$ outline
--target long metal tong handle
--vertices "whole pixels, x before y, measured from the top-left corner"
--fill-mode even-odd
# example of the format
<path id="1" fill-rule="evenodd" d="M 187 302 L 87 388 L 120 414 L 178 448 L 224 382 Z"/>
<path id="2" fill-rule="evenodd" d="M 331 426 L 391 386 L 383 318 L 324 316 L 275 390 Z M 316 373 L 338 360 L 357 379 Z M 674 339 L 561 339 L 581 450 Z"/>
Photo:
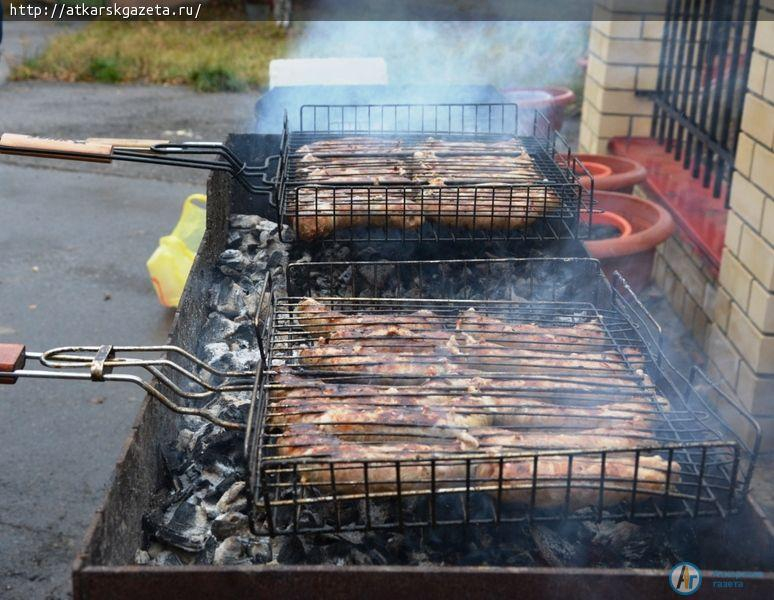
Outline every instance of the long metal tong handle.
<path id="1" fill-rule="evenodd" d="M 271 204 L 282 161 L 281 155 L 273 155 L 266 158 L 263 165 L 250 167 L 224 144 L 208 142 L 188 142 L 176 144 L 165 140 L 150 140 L 115 138 L 88 138 L 82 141 L 52 139 L 4 132 L 0 137 L 0 154 L 27 156 L 92 162 L 109 163 L 115 160 L 229 172 L 245 189 L 254 194 L 267 194 Z M 212 154 L 222 160 L 191 158 Z M 274 160 L 277 164 L 273 178 L 270 172 Z"/>
<path id="2" fill-rule="evenodd" d="M 136 375 L 111 373 L 115 367 L 139 367 L 147 370 L 181 397 L 202 398 L 217 392 L 232 391 L 246 391 L 252 389 L 255 372 L 225 372 L 211 367 L 186 351 L 174 346 L 118 347 L 107 345 L 96 347 L 68 347 L 52 349 L 43 353 L 27 352 L 23 344 L 0 344 L 0 374 L 0 384 L 14 384 L 20 377 L 96 381 L 115 381 L 135 384 L 175 413 L 203 418 L 226 429 L 245 430 L 245 424 L 221 419 L 206 410 L 179 405 L 152 385 Z M 250 378 L 243 384 L 213 386 L 169 359 L 139 359 L 117 358 L 116 351 L 162 351 L 181 354 L 212 373 L 224 377 Z M 194 393 L 185 391 L 159 369 L 163 366 L 167 366 L 183 374 L 207 391 Z M 36 370 L 24 369 L 27 359 L 37 360 L 51 370 Z M 88 372 L 63 370 L 76 367 L 88 368 Z M 85 356 L 74 352 L 93 352 L 92 356 Z"/>

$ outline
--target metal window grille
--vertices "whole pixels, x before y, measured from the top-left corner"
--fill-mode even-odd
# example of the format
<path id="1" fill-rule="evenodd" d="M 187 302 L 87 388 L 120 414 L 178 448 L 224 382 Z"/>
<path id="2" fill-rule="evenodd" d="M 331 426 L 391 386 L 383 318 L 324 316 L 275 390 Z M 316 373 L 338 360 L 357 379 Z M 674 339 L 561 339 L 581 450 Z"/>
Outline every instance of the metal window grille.
<path id="1" fill-rule="evenodd" d="M 759 0 L 668 0 L 656 89 L 653 95 L 654 107 L 651 135 L 687 169 L 719 198 L 724 193 L 728 202 L 728 183 L 733 170 L 734 158 L 748 77 L 759 4 Z"/>

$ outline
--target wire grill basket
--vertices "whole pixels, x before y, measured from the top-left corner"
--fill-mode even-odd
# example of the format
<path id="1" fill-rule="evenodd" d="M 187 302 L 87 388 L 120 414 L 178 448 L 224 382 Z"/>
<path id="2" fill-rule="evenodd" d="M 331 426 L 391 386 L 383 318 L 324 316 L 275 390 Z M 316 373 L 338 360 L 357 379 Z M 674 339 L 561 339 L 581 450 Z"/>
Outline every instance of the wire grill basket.
<path id="1" fill-rule="evenodd" d="M 735 417 L 724 420 L 697 389 L 707 383 L 693 373 L 690 381 L 674 370 L 660 351 L 658 327 L 622 279 L 610 287 L 595 261 L 584 259 L 505 259 L 490 261 L 448 261 L 357 264 L 356 271 L 391 268 L 390 283 L 377 295 L 369 277 L 351 277 L 351 296 L 310 299 L 309 282 L 335 276 L 351 263 L 295 264 L 288 269 L 288 297 L 276 297 L 264 326 L 267 365 L 247 431 L 256 502 L 265 511 L 268 533 L 359 530 L 448 524 L 513 522 L 525 520 L 636 518 L 721 515 L 733 512 L 748 485 L 757 451 L 758 431 L 751 417 L 713 388 L 719 403 Z M 454 285 L 484 271 L 519 277 L 522 298 L 481 300 L 444 297 L 444 284 Z M 408 285 L 424 284 L 422 298 L 401 297 Z M 567 287 L 569 281 L 585 281 L 581 287 Z"/>
<path id="2" fill-rule="evenodd" d="M 295 241 L 400 241 L 553 240 L 587 238 L 592 209 L 593 181 L 589 187 L 582 186 L 579 176 L 591 177 L 543 115 L 535 113 L 528 131 L 520 131 L 516 104 L 403 104 L 399 105 L 309 105 L 301 107 L 300 131 L 287 132 L 278 174 L 277 198 L 280 221 L 290 227 Z"/>

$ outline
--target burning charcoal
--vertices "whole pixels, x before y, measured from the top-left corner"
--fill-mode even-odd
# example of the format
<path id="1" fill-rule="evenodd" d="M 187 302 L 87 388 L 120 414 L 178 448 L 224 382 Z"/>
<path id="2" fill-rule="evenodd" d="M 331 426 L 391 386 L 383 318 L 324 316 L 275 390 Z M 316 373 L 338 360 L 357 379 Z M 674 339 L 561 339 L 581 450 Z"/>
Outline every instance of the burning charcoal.
<path id="1" fill-rule="evenodd" d="M 270 255 L 267 264 L 269 268 L 274 268 L 284 264 L 286 256 L 285 252 L 281 250 L 274 250 Z"/>
<path id="2" fill-rule="evenodd" d="M 216 464 L 226 466 L 231 470 L 241 466 L 241 459 L 237 458 L 240 454 L 242 438 L 239 432 L 213 427 L 212 433 L 199 437 L 192 451 L 193 458 L 202 466 L 211 467 Z M 245 482 L 237 482 L 225 493 L 224 497 L 239 483 L 241 483 L 241 488 L 234 494 L 235 498 L 245 486 Z M 228 510 L 221 510 L 222 513 Z"/>
<path id="3" fill-rule="evenodd" d="M 151 513 L 145 517 L 145 523 L 151 534 L 158 539 L 171 545 L 189 552 L 197 552 L 202 550 L 209 535 L 209 527 L 206 512 L 203 507 L 185 501 L 164 511 L 158 510 Z"/>
<path id="4" fill-rule="evenodd" d="M 240 235 L 240 246 L 239 248 L 242 253 L 248 255 L 253 255 L 261 247 L 266 246 L 261 241 L 260 235 L 265 232 L 261 232 L 257 238 L 255 234 L 248 232 L 246 232 Z"/>
<path id="5" fill-rule="evenodd" d="M 290 536 L 283 539 L 283 543 L 277 555 L 277 559 L 280 564 L 298 564 L 304 561 L 306 555 L 306 551 L 302 542 L 298 536 Z"/>
<path id="6" fill-rule="evenodd" d="M 231 215 L 229 220 L 232 228 L 241 229 L 254 229 L 260 226 L 264 219 L 257 215 L 248 215 L 241 214 L 237 215 Z"/>
<path id="7" fill-rule="evenodd" d="M 236 371 L 248 371 L 254 369 L 258 360 L 259 360 L 260 355 L 257 349 L 247 347 L 245 348 L 240 348 L 233 351 L 227 356 L 231 366 L 231 370 Z M 250 344 L 241 340 L 233 343 L 234 345 L 243 344 L 246 346 L 250 346 Z"/>
<path id="8" fill-rule="evenodd" d="M 389 564 L 388 560 L 377 548 L 372 548 L 367 551 L 371 561 L 371 564 L 383 566 Z"/>
<path id="9" fill-rule="evenodd" d="M 270 239 L 272 238 L 273 234 L 265 230 L 261 230 L 259 234 L 259 244 L 261 248 L 265 248 L 268 244 Z"/>
<path id="10" fill-rule="evenodd" d="M 486 551 L 478 549 L 473 549 L 464 553 L 459 559 L 459 564 L 465 566 L 486 565 L 489 561 L 489 553 Z"/>
<path id="11" fill-rule="evenodd" d="M 597 532 L 592 539 L 592 543 L 604 546 L 608 546 L 617 552 L 621 550 L 632 538 L 637 536 L 641 527 L 628 521 L 616 522 L 603 521 L 599 524 Z"/>
<path id="12" fill-rule="evenodd" d="M 248 518 L 245 514 L 236 512 L 229 512 L 219 516 L 212 522 L 211 527 L 212 534 L 220 541 L 232 536 L 246 534 L 248 530 Z"/>
<path id="13" fill-rule="evenodd" d="M 338 281 L 344 286 L 348 286 L 352 278 L 353 273 L 351 264 L 344 270 L 340 273 L 338 277 Z"/>
<path id="14" fill-rule="evenodd" d="M 316 528 L 320 527 L 322 524 L 318 515 L 313 512 L 309 510 L 302 510 L 299 515 L 298 520 L 298 525 L 300 529 Z"/>
<path id="15" fill-rule="evenodd" d="M 186 454 L 180 450 L 178 444 L 175 442 L 170 442 L 161 445 L 161 453 L 165 468 L 170 475 L 171 476 L 181 475 L 184 471 L 187 465 L 188 458 Z"/>
<path id="16" fill-rule="evenodd" d="M 243 236 L 241 232 L 236 230 L 230 230 L 228 233 L 226 244 L 229 249 L 237 248 L 240 244 Z"/>
<path id="17" fill-rule="evenodd" d="M 272 561 L 273 555 L 270 542 L 265 538 L 259 538 L 251 537 L 247 542 L 247 553 L 250 557 L 253 564 L 264 564 Z"/>
<path id="18" fill-rule="evenodd" d="M 154 564 L 160 566 L 182 566 L 183 564 L 182 560 L 174 553 L 170 551 L 162 551 L 153 561 Z"/>
<path id="19" fill-rule="evenodd" d="M 373 289 L 383 289 L 385 285 L 394 275 L 394 267 L 385 265 L 369 265 L 367 266 L 358 267 L 358 273 L 364 280 L 368 282 Z"/>
<path id="20" fill-rule="evenodd" d="M 204 549 L 195 555 L 193 562 L 198 565 L 212 564 L 215 551 L 218 545 L 218 541 L 214 537 L 210 536 L 206 541 Z"/>
<path id="21" fill-rule="evenodd" d="M 217 311 L 226 317 L 231 319 L 246 314 L 246 303 L 245 294 L 241 287 L 225 281 L 217 290 L 213 303 L 216 307 Z"/>
<path id="22" fill-rule="evenodd" d="M 245 554 L 243 545 L 240 539 L 235 537 L 229 537 L 219 544 L 214 553 L 213 560 L 213 564 L 218 565 L 231 565 L 249 562 L 249 558 Z"/>
<path id="23" fill-rule="evenodd" d="M 406 560 L 408 557 L 408 544 L 405 543 L 406 537 L 401 534 L 388 535 L 386 544 L 386 548 L 389 554 L 390 555 L 396 557 L 400 560 Z"/>
<path id="24" fill-rule="evenodd" d="M 211 365 L 218 362 L 221 362 L 223 355 L 229 352 L 229 345 L 223 342 L 213 342 L 205 345 L 203 351 L 203 360 L 207 363 Z"/>
<path id="25" fill-rule="evenodd" d="M 277 223 L 267 219 L 261 218 L 260 219 L 257 224 L 258 229 L 272 233 L 276 233 L 278 231 L 278 227 Z"/>
<path id="26" fill-rule="evenodd" d="M 236 332 L 239 325 L 228 319 L 216 312 L 212 312 L 209 316 L 204 328 L 202 339 L 217 341 L 225 340 Z"/>
<path id="27" fill-rule="evenodd" d="M 247 500 L 243 493 L 246 486 L 246 481 L 237 481 L 226 491 L 217 503 L 218 510 L 222 513 L 233 512 L 231 511 L 240 512 L 247 508 Z"/>
<path id="28" fill-rule="evenodd" d="M 351 549 L 348 554 L 346 558 L 346 563 L 358 566 L 369 565 L 374 564 L 372 559 L 370 555 L 356 548 Z"/>
<path id="29" fill-rule="evenodd" d="M 537 548 L 546 564 L 553 567 L 560 567 L 575 564 L 576 560 L 576 555 L 574 546 L 551 529 L 547 527 L 538 525 L 530 528 L 531 534 Z"/>
<path id="30" fill-rule="evenodd" d="M 190 488 L 200 479 L 201 471 L 199 465 L 191 462 L 186 468 L 182 475 L 178 479 L 178 483 L 181 488 Z"/>
<path id="31" fill-rule="evenodd" d="M 218 261 L 220 265 L 227 265 L 235 268 L 240 267 L 246 263 L 243 253 L 241 251 L 232 249 L 226 249 L 219 257 Z"/>

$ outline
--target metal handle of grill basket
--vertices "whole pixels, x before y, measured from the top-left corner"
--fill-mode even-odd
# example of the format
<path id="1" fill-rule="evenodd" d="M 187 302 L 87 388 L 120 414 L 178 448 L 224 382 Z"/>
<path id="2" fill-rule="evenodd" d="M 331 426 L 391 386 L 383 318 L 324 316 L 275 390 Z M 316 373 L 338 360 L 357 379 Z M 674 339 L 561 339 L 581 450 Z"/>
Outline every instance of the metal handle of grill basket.
<path id="1" fill-rule="evenodd" d="M 0 153 L 47 158 L 57 158 L 61 159 L 109 163 L 112 159 L 112 145 L 93 141 L 80 141 L 52 139 L 12 133 L 4 133 L 0 138 Z"/>
<path id="2" fill-rule="evenodd" d="M 111 371 L 116 368 L 142 368 L 150 373 L 177 396 L 190 399 L 205 399 L 221 392 L 248 391 L 253 389 L 256 371 L 236 372 L 226 372 L 214 368 L 183 349 L 173 346 L 88 346 L 55 348 L 42 353 L 26 351 L 25 345 L 4 343 L 0 347 L 0 384 L 14 384 L 20 378 L 31 378 L 123 382 L 136 384 L 151 396 L 176 413 L 203 418 L 226 429 L 245 430 L 245 424 L 221 419 L 204 409 L 182 406 L 151 384 L 138 376 L 130 374 L 116 374 Z M 233 381 L 219 385 L 213 385 L 187 369 L 167 358 L 153 359 L 120 357 L 120 354 L 128 354 L 138 352 L 160 352 L 185 358 L 211 374 Z M 171 371 L 200 387 L 202 391 L 194 392 L 186 391 L 161 369 Z M 39 362 L 49 370 L 33 370 L 24 368 L 28 359 Z"/>
<path id="3" fill-rule="evenodd" d="M 282 166 L 282 155 L 274 155 L 267 157 L 262 165 L 249 165 L 224 144 L 211 142 L 194 142 L 174 143 L 164 140 L 113 138 L 88 138 L 84 140 L 58 140 L 13 133 L 5 133 L 0 136 L 0 154 L 106 163 L 114 161 L 136 162 L 224 172 L 228 173 L 252 194 L 267 194 L 272 205 L 274 192 Z M 275 160 L 278 165 L 273 169 Z"/>

